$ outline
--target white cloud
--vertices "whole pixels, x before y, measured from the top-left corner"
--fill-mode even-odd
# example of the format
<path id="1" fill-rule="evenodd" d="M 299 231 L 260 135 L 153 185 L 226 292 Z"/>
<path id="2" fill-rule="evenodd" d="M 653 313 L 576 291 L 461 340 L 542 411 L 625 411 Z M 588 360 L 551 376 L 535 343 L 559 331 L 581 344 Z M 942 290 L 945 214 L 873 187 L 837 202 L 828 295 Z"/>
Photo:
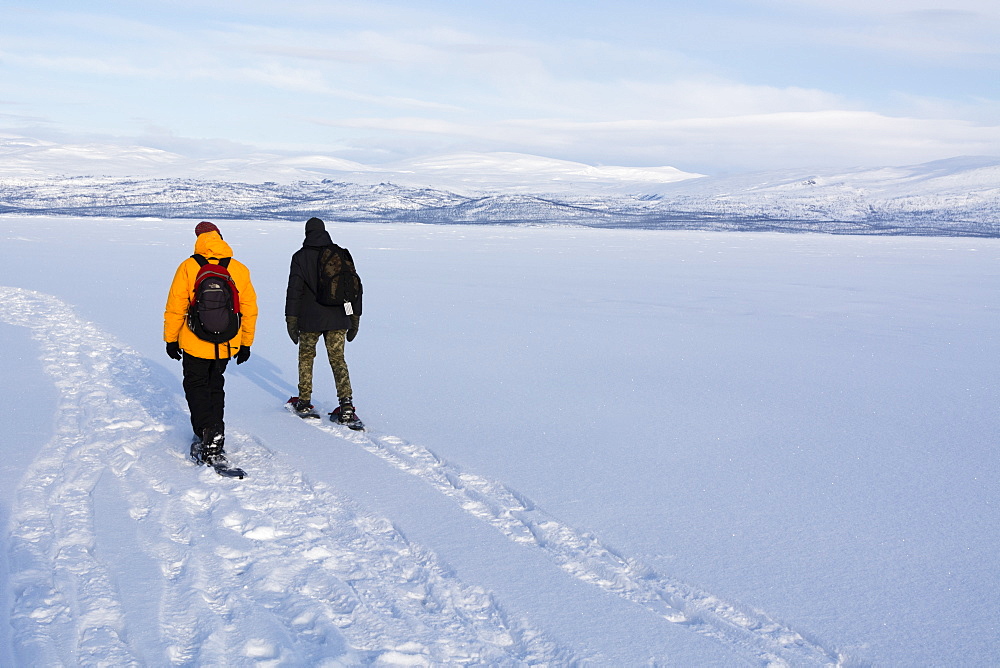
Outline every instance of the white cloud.
<path id="1" fill-rule="evenodd" d="M 72 13 L 25 11 L 16 25 L 0 26 L 8 97 L 22 102 L 20 117 L 46 118 L 67 131 L 90 132 L 155 125 L 187 137 L 211 137 L 242 144 L 347 146 L 367 154 L 406 157 L 443 150 L 516 151 L 608 164 L 671 164 L 699 171 L 755 167 L 754 163 L 895 164 L 973 152 L 1000 153 L 992 121 L 1000 102 L 995 83 L 975 69 L 957 69 L 977 88 L 965 94 L 922 89 L 919 67 L 903 67 L 907 81 L 886 76 L 892 88 L 869 82 L 878 92 L 863 91 L 837 57 L 848 55 L 880 68 L 887 54 L 908 65 L 924 59 L 936 66 L 977 60 L 991 64 L 1000 47 L 995 3 L 958 0 L 946 8 L 929 0 L 865 2 L 858 0 L 803 0 L 793 6 L 790 0 L 757 0 L 744 5 L 771 8 L 770 14 L 709 15 L 700 7 L 685 7 L 683 28 L 669 23 L 669 39 L 629 39 L 599 26 L 575 26 L 570 16 L 550 34 L 521 27 L 515 20 L 492 26 L 470 6 L 454 10 L 454 19 L 411 7 L 390 13 L 384 5 L 292 1 L 278 8 L 267 2 L 214 3 L 198 15 L 194 0 L 182 0 L 143 19 L 115 15 L 111 9 Z M 775 70 L 742 68 L 742 63 L 773 48 L 800 53 L 809 65 L 781 70 L 780 58 L 760 60 Z M 643 12 L 626 1 L 621 7 L 656 24 L 678 16 L 660 4 Z"/>
<path id="2" fill-rule="evenodd" d="M 968 58 L 1000 55 L 1000 3 L 991 0 L 849 0 L 765 0 L 762 4 L 788 7 L 794 10 L 776 21 L 817 45 L 826 44 L 925 60 L 937 58 L 960 61 Z"/>
<path id="3" fill-rule="evenodd" d="M 69 73 L 105 76 L 109 75 L 131 77 L 141 76 L 149 72 L 122 59 L 116 58 L 46 55 L 32 55 L 22 56 L 9 53 L 0 53 L 0 59 L 9 64 L 25 66 L 31 68 Z"/>
<path id="4" fill-rule="evenodd" d="M 995 124 L 1000 117 L 1000 99 L 991 99 L 979 96 L 973 96 L 960 100 L 937 97 L 920 96 L 898 93 L 899 106 L 907 110 L 909 116 L 926 119 L 962 119 L 968 122 L 986 125 Z"/>
<path id="5" fill-rule="evenodd" d="M 960 155 L 1000 154 L 1000 125 L 984 126 L 966 122 L 889 117 L 869 112 L 831 110 L 818 112 L 794 112 L 673 120 L 628 120 L 589 122 L 542 119 L 459 124 L 410 118 L 349 119 L 330 123 L 344 128 L 390 134 L 385 146 L 408 147 L 412 150 L 486 150 L 489 146 L 574 159 L 589 154 L 598 157 L 590 161 L 605 164 L 672 165 L 682 169 L 696 171 L 710 165 L 729 170 L 799 167 L 911 164 Z"/>
<path id="6" fill-rule="evenodd" d="M 575 140 L 612 145 L 619 142 L 671 153 L 682 166 L 701 163 L 728 164 L 731 169 L 752 169 L 787 166 L 825 166 L 910 164 L 959 155 L 1000 154 L 1000 126 L 981 126 L 965 122 L 890 117 L 870 112 L 829 110 L 820 112 L 792 112 L 721 118 L 706 118 L 677 121 L 594 124 L 565 128 L 576 136 Z"/>
<path id="7" fill-rule="evenodd" d="M 869 0 L 765 0 L 759 4 L 792 6 L 799 8 L 820 8 L 841 13 L 855 15 L 896 15 L 912 12 L 958 11 L 984 15 L 999 15 L 1000 11 L 995 0 L 880 0 L 876 3 Z"/>

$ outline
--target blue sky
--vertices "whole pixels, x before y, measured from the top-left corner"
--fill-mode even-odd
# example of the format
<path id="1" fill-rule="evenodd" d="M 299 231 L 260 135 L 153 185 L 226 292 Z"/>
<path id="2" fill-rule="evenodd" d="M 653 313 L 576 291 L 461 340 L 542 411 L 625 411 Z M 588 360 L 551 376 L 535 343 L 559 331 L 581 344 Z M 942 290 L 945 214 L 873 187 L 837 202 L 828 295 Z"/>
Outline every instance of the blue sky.
<path id="1" fill-rule="evenodd" d="M 674 167 L 711 174 L 774 168 L 907 164 L 962 155 L 1000 155 L 1000 4 L 994 0 L 781 0 L 683 2 L 559 0 L 372 2 L 321 2 L 317 0 L 193 2 L 0 0 L 0 131 L 68 143 L 93 141 L 145 145 L 202 157 L 259 151 L 326 154 L 371 164 L 463 151 L 516 151 L 595 164 Z"/>

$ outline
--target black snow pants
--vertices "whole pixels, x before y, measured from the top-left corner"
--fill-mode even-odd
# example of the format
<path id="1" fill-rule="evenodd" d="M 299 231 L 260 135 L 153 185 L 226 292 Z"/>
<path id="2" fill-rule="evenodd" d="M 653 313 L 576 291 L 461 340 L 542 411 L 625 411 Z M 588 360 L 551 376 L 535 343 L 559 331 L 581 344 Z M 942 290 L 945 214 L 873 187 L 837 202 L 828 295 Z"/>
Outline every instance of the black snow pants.
<path id="1" fill-rule="evenodd" d="M 185 353 L 183 357 L 183 386 L 191 417 L 191 423 L 195 434 L 200 440 L 206 427 L 216 425 L 224 432 L 224 405 L 225 401 L 224 382 L 224 375 L 229 359 L 206 359 L 195 357 Z"/>

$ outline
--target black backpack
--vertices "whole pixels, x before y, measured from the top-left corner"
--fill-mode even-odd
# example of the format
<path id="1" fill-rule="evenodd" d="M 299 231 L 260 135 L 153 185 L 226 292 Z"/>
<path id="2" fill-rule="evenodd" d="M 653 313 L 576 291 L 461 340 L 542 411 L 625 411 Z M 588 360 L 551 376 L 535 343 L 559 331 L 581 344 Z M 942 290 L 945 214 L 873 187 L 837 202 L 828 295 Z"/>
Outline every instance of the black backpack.
<path id="1" fill-rule="evenodd" d="M 356 303 L 363 293 L 362 281 L 356 271 L 353 259 L 349 251 L 335 244 L 321 247 L 318 263 L 318 275 L 316 299 L 319 304 L 326 306 L 336 306 L 343 307 L 348 303 L 352 303 L 352 307 L 348 310 L 348 314 L 360 315 L 360 304 Z"/>
<path id="2" fill-rule="evenodd" d="M 196 254 L 191 256 L 198 262 L 200 268 L 195 279 L 193 299 L 189 307 L 187 322 L 190 329 L 201 339 L 211 343 L 224 343 L 230 341 L 239 333 L 241 325 L 241 316 L 238 290 L 227 268 L 232 258 L 221 258 L 218 264 L 212 264 L 203 256 Z"/>

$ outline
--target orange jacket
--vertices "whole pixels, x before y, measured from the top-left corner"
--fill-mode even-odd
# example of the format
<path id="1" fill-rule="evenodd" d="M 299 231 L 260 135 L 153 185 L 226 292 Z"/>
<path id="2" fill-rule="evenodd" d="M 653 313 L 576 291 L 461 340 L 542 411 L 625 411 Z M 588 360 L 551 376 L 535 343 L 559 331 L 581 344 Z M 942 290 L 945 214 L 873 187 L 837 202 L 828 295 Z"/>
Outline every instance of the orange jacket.
<path id="1" fill-rule="evenodd" d="M 169 290 L 164 315 L 164 341 L 169 342 L 177 341 L 181 349 L 192 356 L 208 359 L 233 357 L 242 346 L 251 346 L 254 338 L 256 321 L 258 313 L 255 291 L 251 282 L 249 269 L 233 258 L 228 268 L 239 292 L 240 310 L 242 314 L 241 331 L 228 343 L 215 344 L 199 339 L 188 326 L 186 320 L 188 309 L 194 295 L 194 282 L 200 267 L 194 258 L 188 258 L 179 265 Z M 232 250 L 218 232 L 212 231 L 198 236 L 194 248 L 195 254 L 199 254 L 215 263 L 221 258 L 232 257 Z"/>

